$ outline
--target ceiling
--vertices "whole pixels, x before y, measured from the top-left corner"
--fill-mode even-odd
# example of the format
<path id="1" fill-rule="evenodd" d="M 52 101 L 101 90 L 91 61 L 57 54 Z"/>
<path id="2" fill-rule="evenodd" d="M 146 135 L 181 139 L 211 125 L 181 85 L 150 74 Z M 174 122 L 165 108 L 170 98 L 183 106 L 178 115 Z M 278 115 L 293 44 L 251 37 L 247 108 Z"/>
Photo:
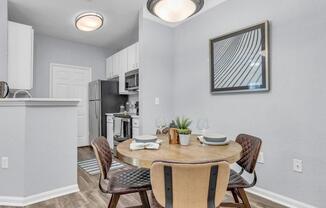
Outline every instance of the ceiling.
<path id="1" fill-rule="evenodd" d="M 117 50 L 122 48 L 138 40 L 138 15 L 140 10 L 144 4 L 146 0 L 8 0 L 9 14 L 9 20 L 33 26 L 36 33 L 46 34 L 55 37 L 112 49 Z M 101 13 L 104 17 L 104 26 L 99 30 L 90 33 L 78 31 L 74 26 L 74 21 L 77 15 L 85 11 L 95 11 Z"/>
<path id="2" fill-rule="evenodd" d="M 54 37 L 83 43 L 101 47 L 109 48 L 113 50 L 119 50 L 138 40 L 138 15 L 141 10 L 146 4 L 147 0 L 8 0 L 9 14 L 9 20 L 33 26 L 36 33 L 45 34 Z M 101 13 L 104 17 L 104 24 L 102 28 L 93 32 L 82 32 L 77 30 L 74 26 L 74 21 L 77 15 L 86 11 L 95 11 Z M 227 0 L 205 0 L 204 8 L 200 12 L 189 19 L 190 19 Z M 174 24 L 170 24 L 160 20 L 152 15 L 144 8 L 144 17 L 168 26 L 174 27 L 183 23 Z"/>

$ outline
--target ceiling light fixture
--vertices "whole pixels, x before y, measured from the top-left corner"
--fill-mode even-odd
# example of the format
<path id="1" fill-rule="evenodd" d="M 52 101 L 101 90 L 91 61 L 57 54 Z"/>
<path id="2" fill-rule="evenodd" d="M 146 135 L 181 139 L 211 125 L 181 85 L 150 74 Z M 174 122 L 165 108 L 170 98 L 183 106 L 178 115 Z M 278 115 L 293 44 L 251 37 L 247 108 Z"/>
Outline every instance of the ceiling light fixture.
<path id="1" fill-rule="evenodd" d="M 160 18 L 165 21 L 170 22 L 178 22 L 182 21 L 195 14 L 201 10 L 204 4 L 204 0 L 148 0 L 147 5 L 147 9 L 154 15 Z"/>
<path id="2" fill-rule="evenodd" d="M 75 25 L 78 30 L 88 32 L 97 30 L 102 27 L 104 19 L 103 16 L 97 13 L 93 12 L 86 12 L 77 16 L 75 20 Z"/>

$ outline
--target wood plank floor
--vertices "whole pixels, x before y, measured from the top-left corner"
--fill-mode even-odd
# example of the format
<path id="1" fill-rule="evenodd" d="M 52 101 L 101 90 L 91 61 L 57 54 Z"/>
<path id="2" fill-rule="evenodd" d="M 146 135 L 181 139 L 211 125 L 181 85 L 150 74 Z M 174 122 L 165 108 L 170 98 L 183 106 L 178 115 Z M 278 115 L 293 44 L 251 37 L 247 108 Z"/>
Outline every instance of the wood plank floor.
<path id="1" fill-rule="evenodd" d="M 87 173 L 82 169 L 78 168 L 78 183 L 80 190 L 80 192 L 56 198 L 50 200 L 27 206 L 27 208 L 103 208 L 107 207 L 110 195 L 102 194 L 98 188 L 98 176 L 92 176 Z M 133 208 L 140 207 L 140 200 L 138 194 L 130 194 L 121 197 L 119 201 L 118 208 Z M 252 207 L 253 208 L 284 208 L 284 207 L 267 200 L 248 194 Z M 78 150 L 78 160 L 83 160 L 90 159 L 95 157 L 93 152 L 90 147 L 85 147 Z M 226 196 L 226 201 L 231 200 L 230 194 Z M 2 208 L 8 208 L 10 207 L 0 206 Z"/>

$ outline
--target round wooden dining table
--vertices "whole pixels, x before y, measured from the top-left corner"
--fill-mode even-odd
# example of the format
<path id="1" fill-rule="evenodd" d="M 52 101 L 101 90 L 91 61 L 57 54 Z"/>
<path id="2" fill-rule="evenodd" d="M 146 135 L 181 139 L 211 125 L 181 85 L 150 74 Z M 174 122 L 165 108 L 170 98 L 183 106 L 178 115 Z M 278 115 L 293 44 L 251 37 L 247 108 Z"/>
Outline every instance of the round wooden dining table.
<path id="1" fill-rule="evenodd" d="M 202 144 L 198 141 L 196 136 L 191 135 L 191 142 L 189 146 L 184 146 L 177 144 L 169 144 L 168 136 L 158 136 L 162 141 L 159 150 L 150 150 L 146 149 L 142 150 L 130 150 L 130 143 L 132 142 L 132 138 L 121 143 L 117 147 L 117 155 L 119 159 L 131 165 L 144 168 L 150 168 L 153 162 L 157 160 L 170 161 L 184 163 L 197 163 L 214 161 L 223 160 L 229 162 L 230 164 L 234 163 L 240 159 L 241 157 L 242 146 L 232 140 L 228 145 L 218 146 L 206 145 Z"/>

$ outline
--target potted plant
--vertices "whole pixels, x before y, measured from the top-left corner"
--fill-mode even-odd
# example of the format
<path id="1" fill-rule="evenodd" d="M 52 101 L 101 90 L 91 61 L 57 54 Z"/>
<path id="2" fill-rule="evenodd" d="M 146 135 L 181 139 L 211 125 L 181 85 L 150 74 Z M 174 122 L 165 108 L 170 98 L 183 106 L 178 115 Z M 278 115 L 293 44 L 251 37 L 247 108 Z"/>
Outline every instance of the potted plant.
<path id="1" fill-rule="evenodd" d="M 184 117 L 180 118 L 181 117 L 177 117 L 175 121 L 173 122 L 176 127 L 178 130 L 180 142 L 181 145 L 189 145 L 190 143 L 190 139 L 189 135 L 191 134 L 191 129 L 190 131 L 189 127 L 192 121 L 189 119 Z"/>

